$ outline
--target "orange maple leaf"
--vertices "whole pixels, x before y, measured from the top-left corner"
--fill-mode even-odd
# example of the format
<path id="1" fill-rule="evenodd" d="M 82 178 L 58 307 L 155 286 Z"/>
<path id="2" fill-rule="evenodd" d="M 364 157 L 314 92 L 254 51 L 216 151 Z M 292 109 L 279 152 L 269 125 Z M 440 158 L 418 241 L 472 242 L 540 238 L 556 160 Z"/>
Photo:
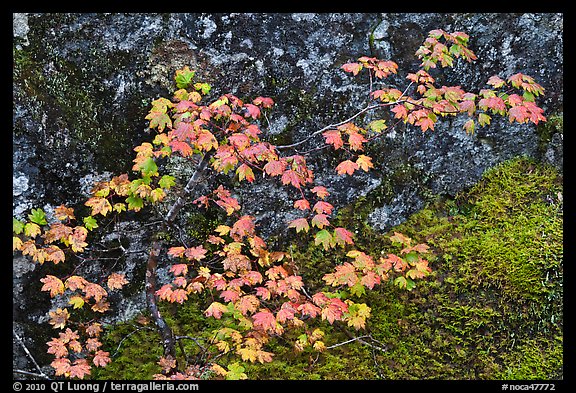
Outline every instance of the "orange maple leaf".
<path id="1" fill-rule="evenodd" d="M 359 168 L 358 164 L 350 160 L 346 160 L 342 162 L 335 168 L 339 175 L 341 175 L 346 174 L 351 175 Z"/>
<path id="2" fill-rule="evenodd" d="M 108 212 L 112 211 L 112 207 L 108 199 L 101 197 L 92 197 L 86 201 L 85 205 L 92 208 L 91 215 L 93 216 L 97 214 L 102 214 L 100 215 L 106 216 Z"/>
<path id="3" fill-rule="evenodd" d="M 101 367 L 105 367 L 109 362 L 110 364 L 111 360 L 109 356 L 109 352 L 98 350 L 95 355 L 93 359 L 93 362 L 96 366 Z"/>
<path id="4" fill-rule="evenodd" d="M 65 326 L 70 315 L 67 309 L 63 309 L 59 308 L 55 311 L 48 312 L 51 319 L 50 319 L 49 323 L 53 325 L 53 328 L 58 328 L 63 329 Z"/>
<path id="5" fill-rule="evenodd" d="M 48 275 L 40 280 L 44 284 L 41 289 L 43 291 L 49 291 L 52 298 L 59 294 L 63 294 L 65 289 L 64 284 L 60 279 L 52 275 Z"/>
<path id="6" fill-rule="evenodd" d="M 102 298 L 107 296 L 107 291 L 99 285 L 94 283 L 88 283 L 84 288 L 84 292 L 87 299 L 92 298 L 94 298 L 96 302 L 99 302 Z"/>
<path id="7" fill-rule="evenodd" d="M 128 281 L 126 279 L 124 274 L 114 273 L 113 273 L 108 277 L 107 284 L 108 288 L 112 290 L 119 289 L 120 289 L 126 284 L 128 284 Z"/>
<path id="8" fill-rule="evenodd" d="M 70 378 L 74 378 L 76 377 L 82 380 L 85 376 L 90 374 L 90 372 L 91 368 L 86 359 L 77 359 L 69 369 L 68 371 Z"/>

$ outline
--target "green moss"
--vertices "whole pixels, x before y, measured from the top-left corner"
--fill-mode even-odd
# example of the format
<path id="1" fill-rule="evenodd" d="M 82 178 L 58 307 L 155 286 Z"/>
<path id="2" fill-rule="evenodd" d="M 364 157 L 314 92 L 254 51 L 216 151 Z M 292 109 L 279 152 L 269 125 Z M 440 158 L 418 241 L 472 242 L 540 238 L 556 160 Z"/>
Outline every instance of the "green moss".
<path id="1" fill-rule="evenodd" d="M 407 331 L 397 338 L 403 344 L 388 353 L 393 366 L 385 371 L 390 378 L 452 378 L 499 379 L 505 372 L 510 378 L 558 378 L 561 373 L 561 362 L 557 358 L 562 349 L 555 337 L 562 334 L 562 213 L 557 194 L 562 191 L 562 180 L 553 168 L 536 164 L 529 159 L 521 158 L 503 164 L 487 172 L 482 180 L 471 190 L 461 193 L 455 201 L 439 201 L 433 206 L 414 215 L 405 223 L 394 229 L 432 245 L 438 257 L 433 264 L 434 274 L 412 294 L 403 294 L 397 299 L 417 308 L 402 315 Z M 548 362 L 543 354 L 538 361 L 522 352 L 529 345 L 536 354 L 555 353 Z M 531 364 L 539 361 L 544 365 L 537 371 Z M 512 370 L 534 370 L 531 375 Z M 405 368 L 400 360 L 407 356 Z"/>
<path id="2" fill-rule="evenodd" d="M 141 325 L 133 322 L 129 323 L 118 324 L 110 328 L 105 331 L 104 348 L 111 353 L 112 362 L 104 368 L 94 368 L 91 375 L 92 379 L 113 379 L 136 380 L 147 380 L 152 379 L 153 375 L 161 372 L 160 366 L 156 363 L 163 352 L 159 335 L 153 327 L 149 325 Z"/>
<path id="3" fill-rule="evenodd" d="M 562 379 L 563 358 L 562 343 L 562 337 L 557 337 L 546 346 L 536 340 L 526 340 L 525 343 L 518 346 L 518 350 L 511 354 L 503 354 L 503 363 L 507 365 L 497 375 L 497 379 L 510 380 L 533 380 Z"/>

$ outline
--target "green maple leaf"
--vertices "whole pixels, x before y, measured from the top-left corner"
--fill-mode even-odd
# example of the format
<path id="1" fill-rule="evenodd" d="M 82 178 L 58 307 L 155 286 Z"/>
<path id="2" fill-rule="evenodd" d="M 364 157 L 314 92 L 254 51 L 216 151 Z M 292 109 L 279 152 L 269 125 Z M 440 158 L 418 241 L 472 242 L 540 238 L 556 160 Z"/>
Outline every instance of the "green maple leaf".
<path id="1" fill-rule="evenodd" d="M 413 266 L 419 261 L 419 258 L 417 253 L 413 251 L 412 251 L 407 254 L 406 254 L 405 258 L 408 263 Z"/>
<path id="2" fill-rule="evenodd" d="M 179 70 L 176 71 L 175 80 L 177 88 L 181 89 L 184 88 L 188 87 L 190 85 L 195 74 L 195 71 L 191 71 L 187 65 L 183 69 Z"/>
<path id="3" fill-rule="evenodd" d="M 227 366 L 228 370 L 226 377 L 227 380 L 234 380 L 247 379 L 247 375 L 244 373 L 245 369 L 245 368 L 238 363 L 237 362 L 231 364 Z"/>
<path id="4" fill-rule="evenodd" d="M 13 218 L 13 232 L 16 234 L 21 234 L 24 229 L 24 223 L 20 221 L 15 218 Z"/>
<path id="5" fill-rule="evenodd" d="M 139 169 L 142 173 L 143 175 L 152 176 L 158 175 L 158 168 L 153 158 L 149 157 L 139 165 Z"/>
<path id="6" fill-rule="evenodd" d="M 143 199 L 137 196 L 133 195 L 126 198 L 126 202 L 128 202 L 128 209 L 138 211 L 143 207 Z"/>
<path id="7" fill-rule="evenodd" d="M 194 88 L 198 91 L 200 91 L 205 95 L 209 93 L 211 89 L 211 86 L 207 83 L 196 83 L 195 85 L 194 83 Z"/>
<path id="8" fill-rule="evenodd" d="M 375 132 L 379 133 L 383 130 L 387 128 L 386 123 L 385 125 L 385 120 L 379 119 L 381 120 L 375 120 L 369 123 L 369 128 Z"/>
<path id="9" fill-rule="evenodd" d="M 174 185 L 175 185 L 175 179 L 173 176 L 167 175 L 163 175 L 161 179 L 159 181 L 159 186 L 165 189 L 168 189 Z"/>
<path id="10" fill-rule="evenodd" d="M 98 227 L 96 220 L 92 216 L 88 216 L 83 219 L 83 220 L 85 227 L 89 230 L 93 230 L 93 229 Z"/>
<path id="11" fill-rule="evenodd" d="M 315 239 L 315 245 L 323 244 L 322 245 L 326 251 L 327 250 L 332 247 L 334 246 L 334 242 L 333 235 L 325 229 L 323 229 L 316 234 Z"/>
<path id="12" fill-rule="evenodd" d="M 38 208 L 39 209 L 32 209 L 31 214 L 28 215 L 28 218 L 33 222 L 39 225 L 46 225 L 47 223 L 45 214 L 42 209 Z"/>
<path id="13" fill-rule="evenodd" d="M 359 281 L 351 287 L 350 286 L 350 290 L 351 294 L 357 297 L 359 297 L 365 294 L 365 288 L 361 281 Z"/>

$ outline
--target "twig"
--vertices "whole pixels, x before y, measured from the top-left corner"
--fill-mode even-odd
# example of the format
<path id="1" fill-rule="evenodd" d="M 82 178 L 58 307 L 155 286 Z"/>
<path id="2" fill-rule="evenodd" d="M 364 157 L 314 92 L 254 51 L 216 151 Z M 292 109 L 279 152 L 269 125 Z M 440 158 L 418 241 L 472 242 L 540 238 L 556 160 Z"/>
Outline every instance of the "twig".
<path id="1" fill-rule="evenodd" d="M 385 379 L 384 375 L 382 373 L 381 368 L 377 360 L 375 352 L 373 348 L 372 351 L 371 351 L 374 364 L 374 365 L 377 370 L 380 379 Z"/>
<path id="2" fill-rule="evenodd" d="M 326 349 L 331 349 L 353 342 L 357 340 L 361 340 L 363 338 L 370 337 L 366 335 L 365 336 L 355 337 L 346 341 L 339 343 L 326 347 Z"/>
<path id="3" fill-rule="evenodd" d="M 50 379 L 41 369 L 35 359 L 29 351 L 23 341 L 21 337 L 17 334 L 15 330 L 13 328 L 13 334 L 16 338 L 19 343 L 36 368 L 39 372 L 39 374 L 32 373 L 20 371 L 21 373 L 39 376 L 46 379 Z M 15 372 L 19 370 L 14 370 Z"/>
<path id="4" fill-rule="evenodd" d="M 198 347 L 204 351 L 206 351 L 206 348 L 198 342 L 199 340 L 199 339 L 194 337 L 188 336 L 176 336 L 175 339 L 177 340 L 188 339 L 193 341 Z"/>
<path id="5" fill-rule="evenodd" d="M 424 106 L 407 100 L 403 100 L 399 99 L 405 94 L 403 92 L 401 96 L 398 100 L 392 102 L 369 105 L 365 107 L 350 117 L 340 122 L 331 124 L 326 126 L 321 129 L 314 132 L 307 137 L 302 140 L 289 145 L 284 145 L 276 146 L 276 150 L 284 150 L 296 147 L 308 141 L 317 135 L 329 130 L 336 128 L 349 122 L 353 120 L 357 117 L 366 112 L 371 110 L 389 106 L 396 105 L 408 102 L 413 105 L 425 108 Z M 443 113 L 460 113 L 458 112 L 450 112 L 447 111 Z"/>
<path id="6" fill-rule="evenodd" d="M 46 379 L 50 380 L 50 378 L 44 374 L 42 373 L 43 374 L 34 373 L 22 370 L 17 369 L 13 369 L 13 373 L 16 373 L 30 376 L 40 378 Z"/>
<path id="7" fill-rule="evenodd" d="M 125 336 L 121 339 L 114 353 L 111 357 L 115 357 L 118 353 L 123 343 L 127 338 L 143 329 L 153 330 L 151 328 L 144 326 L 140 327 L 136 327 L 136 329 Z"/>

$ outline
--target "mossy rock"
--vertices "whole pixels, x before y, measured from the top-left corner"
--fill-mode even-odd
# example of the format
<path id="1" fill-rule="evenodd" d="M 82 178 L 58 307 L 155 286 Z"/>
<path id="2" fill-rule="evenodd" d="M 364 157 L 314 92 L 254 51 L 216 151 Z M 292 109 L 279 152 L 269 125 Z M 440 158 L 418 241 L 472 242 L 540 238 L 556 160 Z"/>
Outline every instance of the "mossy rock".
<path id="1" fill-rule="evenodd" d="M 275 354 L 272 363 L 244 363 L 249 379 L 389 379 L 400 380 L 423 379 L 561 379 L 563 375 L 563 303 L 562 178 L 553 167 L 537 163 L 527 158 L 517 158 L 489 170 L 477 184 L 454 199 L 440 198 L 386 234 L 378 233 L 365 224 L 357 234 L 356 247 L 375 256 L 383 252 L 395 252 L 389 239 L 391 232 L 402 232 L 417 241 L 429 244 L 434 254 L 429 260 L 434 273 L 419 282 L 413 291 L 401 290 L 388 281 L 356 301 L 365 302 L 372 310 L 365 331 L 347 332 L 341 326 L 320 321 L 312 323 L 325 331 L 324 343 L 334 348 L 320 353 L 308 350 L 296 354 L 293 343 L 299 332 L 292 332 L 269 342 L 267 349 Z M 345 250 L 326 251 L 312 244 L 291 250 L 295 264 L 312 292 L 323 288 L 321 277 L 346 260 Z M 122 367 L 114 366 L 113 378 L 131 378 L 133 368 L 145 361 L 156 362 L 148 355 L 158 353 L 159 345 L 148 347 L 153 342 L 159 343 L 154 332 L 141 330 L 124 340 L 116 360 L 121 360 Z M 222 322 L 203 318 L 201 298 L 182 306 L 166 308 L 165 314 L 177 334 L 194 336 L 214 330 Z M 364 345 L 357 340 L 340 346 L 350 338 L 349 333 L 369 336 L 377 345 Z M 110 343 L 116 348 L 119 338 L 130 333 L 126 330 L 112 331 Z M 155 367 L 147 362 L 145 367 L 139 377 L 149 375 Z M 144 333 L 149 335 L 143 346 L 135 341 Z M 194 354 L 194 344 L 190 342 L 185 348 L 186 353 Z M 239 361 L 232 357 L 221 357 L 222 363 Z M 146 352 L 146 356 L 135 356 L 134 350 Z M 349 218 L 339 215 L 343 223 Z"/>

